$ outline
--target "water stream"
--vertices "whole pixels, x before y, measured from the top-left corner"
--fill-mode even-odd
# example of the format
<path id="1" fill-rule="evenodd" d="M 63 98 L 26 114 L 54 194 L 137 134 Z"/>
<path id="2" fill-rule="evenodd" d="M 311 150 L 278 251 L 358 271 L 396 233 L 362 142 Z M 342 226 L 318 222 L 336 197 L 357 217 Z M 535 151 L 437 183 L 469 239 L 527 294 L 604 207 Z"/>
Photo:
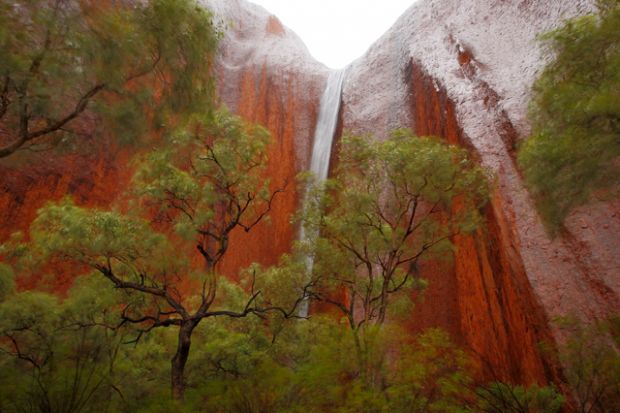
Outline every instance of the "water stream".
<path id="1" fill-rule="evenodd" d="M 320 184 L 327 179 L 331 155 L 332 145 L 338 122 L 338 116 L 340 108 L 342 89 L 346 69 L 331 72 L 327 80 L 326 87 L 321 98 L 319 114 L 315 131 L 310 170 L 316 177 L 316 184 Z M 300 317 L 306 317 L 309 312 L 309 304 L 307 300 L 302 303 L 299 313 Z M 312 257 L 308 257 L 307 262 L 308 274 L 312 273 L 313 261 Z M 308 235 L 302 225 L 299 238 L 303 241 L 307 239 Z"/>

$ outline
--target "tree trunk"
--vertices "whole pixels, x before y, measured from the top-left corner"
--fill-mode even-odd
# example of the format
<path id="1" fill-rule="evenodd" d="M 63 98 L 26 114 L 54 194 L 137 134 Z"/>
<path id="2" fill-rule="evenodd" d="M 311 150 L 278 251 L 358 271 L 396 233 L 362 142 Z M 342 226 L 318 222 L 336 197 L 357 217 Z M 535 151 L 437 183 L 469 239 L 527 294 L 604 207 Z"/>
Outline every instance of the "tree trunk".
<path id="1" fill-rule="evenodd" d="M 190 350 L 191 344 L 191 336 L 198 323 L 197 321 L 192 320 L 190 321 L 184 321 L 179 329 L 177 350 L 171 361 L 171 387 L 173 400 L 183 401 L 185 390 L 185 380 L 184 373 Z"/>

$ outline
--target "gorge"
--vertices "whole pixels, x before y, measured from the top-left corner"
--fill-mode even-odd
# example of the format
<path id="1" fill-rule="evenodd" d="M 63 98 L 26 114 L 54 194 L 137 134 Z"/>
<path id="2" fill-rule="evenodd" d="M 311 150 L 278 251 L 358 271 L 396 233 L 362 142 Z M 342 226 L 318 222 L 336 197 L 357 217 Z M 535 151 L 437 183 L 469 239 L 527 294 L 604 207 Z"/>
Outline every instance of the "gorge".
<path id="1" fill-rule="evenodd" d="M 561 24 L 567 18 L 594 10 L 594 2 L 483 2 L 461 1 L 455 8 L 448 1 L 422 1 L 412 6 L 380 40 L 348 68 L 344 85 L 337 132 L 371 133 L 380 139 L 397 127 L 410 127 L 419 135 L 436 135 L 471 149 L 495 175 L 496 185 L 490 206 L 486 209 L 487 225 L 475 236 L 456 239 L 457 249 L 451 268 L 428 268 L 424 276 L 430 280 L 425 303 L 412 318 L 412 323 L 420 327 L 438 325 L 448 329 L 463 345 L 490 359 L 479 362 L 494 365 L 494 374 L 522 382 L 548 381 L 560 374 L 557 366 L 541 355 L 537 343 L 550 338 L 563 339 L 551 320 L 572 313 L 584 319 L 597 319 L 619 312 L 620 260 L 612 251 L 619 242 L 620 224 L 617 201 L 598 203 L 577 210 L 567 221 L 568 233 L 554 239 L 548 235 L 523 184 L 515 163 L 515 145 L 528 134 L 527 105 L 530 87 L 544 64 L 537 35 Z M 238 62 L 234 67 L 253 79 L 254 87 L 240 94 L 226 90 L 226 79 L 221 93 L 227 104 L 251 120 L 265 120 L 281 145 L 293 137 L 297 170 L 307 169 L 310 155 L 308 119 L 315 118 L 321 87 L 328 74 L 312 60 L 301 43 L 291 48 L 290 42 L 299 42 L 296 36 L 259 8 L 234 2 L 234 6 L 215 5 L 214 10 L 240 25 L 224 39 L 222 66 L 228 71 L 241 42 L 251 60 L 242 70 Z M 283 124 L 275 121 L 275 116 L 293 116 L 297 122 L 293 136 L 283 136 Z M 271 100 L 278 92 L 278 105 L 285 113 L 278 112 Z M 256 102 L 256 93 L 266 97 Z M 299 99 L 304 88 L 309 92 Z"/>
<path id="2" fill-rule="evenodd" d="M 332 71 L 312 58 L 300 38 L 266 10 L 245 0 L 202 0 L 224 30 L 215 65 L 218 95 L 221 103 L 246 120 L 264 125 L 272 134 L 267 172 L 272 188 L 287 188 L 271 207 L 271 222 L 260 222 L 252 232 L 234 230 L 230 235 L 230 249 L 221 264 L 221 272 L 235 278 L 238 271 L 256 261 L 265 266 L 276 264 L 283 253 L 288 253 L 301 230 L 291 224 L 290 216 L 304 203 L 304 193 L 295 178 L 300 171 L 312 170 L 321 181 L 328 176 L 333 150 L 344 133 L 369 134 L 382 141 L 396 128 L 409 128 L 419 136 L 437 136 L 449 143 L 463 147 L 494 176 L 491 200 L 483 211 L 484 223 L 473 235 L 457 235 L 452 259 L 443 263 L 425 262 L 420 271 L 429 284 L 423 303 L 414 309 L 406 328 L 415 333 L 430 327 L 441 327 L 475 359 L 475 376 L 524 384 L 560 382 L 563 368 L 553 353 L 542 351 L 540 342 L 556 345 L 566 339 L 553 319 L 572 314 L 585 321 L 599 320 L 620 313 L 620 199 L 600 200 L 578 208 L 566 220 L 565 231 L 556 236 L 549 235 L 524 184 L 523 176 L 516 162 L 516 148 L 531 130 L 527 114 L 532 85 L 546 63 L 537 36 L 561 25 L 567 19 L 594 11 L 595 0 L 502 1 L 494 0 L 420 0 L 404 13 L 389 31 L 371 45 L 366 54 L 341 71 Z M 25 232 L 44 203 L 71 194 L 80 205 L 107 207 L 120 197 L 132 178 L 134 150 L 110 140 L 94 141 L 92 150 L 66 153 L 23 153 L 0 164 L 0 241 L 6 241 L 17 229 Z M 64 293 L 72 282 L 72 274 L 60 268 L 51 288 Z M 39 280 L 21 280 L 23 290 L 33 287 Z"/>

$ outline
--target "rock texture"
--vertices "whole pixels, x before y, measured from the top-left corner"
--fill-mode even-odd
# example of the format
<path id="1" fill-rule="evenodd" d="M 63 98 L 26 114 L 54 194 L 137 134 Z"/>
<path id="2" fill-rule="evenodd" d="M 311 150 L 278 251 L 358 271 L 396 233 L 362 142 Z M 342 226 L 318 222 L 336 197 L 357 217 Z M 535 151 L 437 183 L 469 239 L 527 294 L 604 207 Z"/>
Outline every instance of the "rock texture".
<path id="1" fill-rule="evenodd" d="M 219 93 L 222 103 L 249 121 L 261 123 L 269 129 L 273 136 L 268 172 L 274 189 L 286 186 L 286 192 L 274 201 L 271 224 L 262 224 L 248 234 L 240 232 L 232 234 L 231 247 L 221 269 L 233 278 L 239 269 L 255 261 L 268 265 L 274 264 L 282 253 L 288 251 L 296 232 L 290 224 L 290 215 L 296 210 L 298 200 L 294 176 L 308 166 L 315 123 L 321 96 L 329 69 L 312 59 L 302 41 L 263 8 L 240 0 L 205 0 L 204 5 L 211 9 L 225 34 L 221 42 L 217 69 Z M 37 211 L 46 202 L 71 195 L 82 205 L 105 207 L 111 204 L 128 185 L 132 172 L 131 160 L 137 149 L 117 148 L 111 140 L 88 142 L 84 151 L 61 154 L 52 151 L 39 154 L 24 152 L 0 161 L 0 243 L 14 232 L 27 230 Z M 52 287 L 63 290 L 69 285 L 74 275 L 62 268 L 55 268 Z M 22 287 L 28 288 L 37 281 L 33 280 Z"/>
<path id="2" fill-rule="evenodd" d="M 131 155 L 127 149 L 119 148 L 106 138 L 95 142 L 89 141 L 89 150 L 63 154 L 47 152 L 43 153 L 18 153 L 0 162 L 0 242 L 4 242 L 14 231 L 27 231 L 38 210 L 47 202 L 59 200 L 70 194 L 79 204 L 95 207 L 103 207 L 109 205 L 127 185 L 131 176 L 129 165 Z M 64 291 L 71 285 L 74 274 L 61 267 L 48 269 L 53 276 L 50 281 L 52 288 Z M 22 280 L 22 287 L 27 288 L 34 286 L 39 280 Z"/>
<path id="3" fill-rule="evenodd" d="M 416 325 L 443 325 L 479 356 L 485 375 L 528 382 L 549 380 L 558 374 L 553 364 L 540 354 L 536 343 L 551 338 L 562 340 L 561 334 L 550 321 L 555 317 L 572 313 L 589 321 L 619 311 L 620 256 L 611 252 L 620 245 L 620 203 L 586 206 L 572 215 L 567 224 L 568 232 L 554 240 L 548 236 L 523 184 L 514 159 L 516 142 L 528 134 L 526 111 L 531 85 L 545 63 L 536 35 L 559 26 L 564 19 L 592 11 L 594 2 L 589 0 L 512 1 L 486 0 L 421 0 L 411 7 L 385 35 L 370 48 L 367 54 L 352 64 L 344 87 L 342 120 L 344 129 L 356 132 L 371 132 L 381 139 L 396 127 L 410 127 L 420 135 L 437 135 L 470 148 L 497 179 L 491 204 L 486 211 L 487 226 L 474 236 L 454 239 L 458 247 L 452 268 L 427 269 L 431 283 L 426 302 L 414 316 Z"/>
<path id="4" fill-rule="evenodd" d="M 286 191 L 272 209 L 271 224 L 263 224 L 248 234 L 241 231 L 232 234 L 231 247 L 223 265 L 224 272 L 230 274 L 256 261 L 266 264 L 275 264 L 282 253 L 288 251 L 297 234 L 295 227 L 290 224 L 291 215 L 298 208 L 299 196 L 295 186 L 297 173 L 309 167 L 315 125 L 318 114 L 320 100 L 329 70 L 311 57 L 306 47 L 296 34 L 282 25 L 278 19 L 261 7 L 242 0 L 205 0 L 204 4 L 214 12 L 224 32 L 217 69 L 220 93 L 223 103 L 247 120 L 265 125 L 273 135 L 274 143 L 270 151 L 268 174 L 272 181 L 272 188 L 287 187 Z"/>
<path id="5" fill-rule="evenodd" d="M 496 187 L 486 213 L 486 226 L 472 236 L 455 238 L 458 249 L 451 264 L 427 264 L 423 271 L 431 282 L 425 301 L 412 316 L 412 328 L 444 326 L 478 358 L 480 375 L 523 382 L 546 382 L 560 375 L 554 362 L 539 352 L 537 342 L 562 338 L 549 320 L 571 312 L 590 320 L 620 311 L 620 202 L 585 206 L 569 217 L 566 234 L 554 239 L 548 237 L 524 186 L 514 159 L 514 144 L 529 133 L 526 112 L 530 86 L 545 63 L 535 36 L 560 25 L 563 19 L 592 11 L 594 0 L 503 1 L 499 0 L 420 0 L 361 58 L 350 65 L 344 87 L 339 130 L 374 133 L 380 140 L 396 127 L 410 127 L 421 135 L 438 135 L 470 149 L 496 177 Z M 225 29 L 217 69 L 221 101 L 248 120 L 264 124 L 273 133 L 269 171 L 274 188 L 287 185 L 287 191 L 274 206 L 272 222 L 249 234 L 235 233 L 223 270 L 230 275 L 254 260 L 271 265 L 297 235 L 288 218 L 300 202 L 293 177 L 308 166 L 319 101 L 329 70 L 313 60 L 299 38 L 264 9 L 241 0 L 202 0 Z M 43 203 L 70 194 L 80 203 L 95 206 L 109 206 L 130 179 L 132 151 L 101 140 L 84 152 L 65 154 L 23 154 L 0 161 L 0 242 L 16 230 L 25 230 Z M 57 284 L 61 287 L 69 284 L 72 274 L 61 271 Z"/>

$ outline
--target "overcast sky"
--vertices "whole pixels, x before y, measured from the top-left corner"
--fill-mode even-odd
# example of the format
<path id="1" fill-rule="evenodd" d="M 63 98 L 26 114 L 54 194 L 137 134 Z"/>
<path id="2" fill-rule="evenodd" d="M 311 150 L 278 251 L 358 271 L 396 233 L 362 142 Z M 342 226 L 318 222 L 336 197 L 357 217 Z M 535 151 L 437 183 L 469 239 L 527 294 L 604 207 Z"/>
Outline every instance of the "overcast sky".
<path id="1" fill-rule="evenodd" d="M 261 5 L 279 18 L 281 22 L 297 33 L 305 43 L 314 57 L 331 68 L 339 68 L 343 67 L 363 54 L 373 42 L 388 30 L 397 19 L 416 0 L 249 0 L 252 2 Z"/>

